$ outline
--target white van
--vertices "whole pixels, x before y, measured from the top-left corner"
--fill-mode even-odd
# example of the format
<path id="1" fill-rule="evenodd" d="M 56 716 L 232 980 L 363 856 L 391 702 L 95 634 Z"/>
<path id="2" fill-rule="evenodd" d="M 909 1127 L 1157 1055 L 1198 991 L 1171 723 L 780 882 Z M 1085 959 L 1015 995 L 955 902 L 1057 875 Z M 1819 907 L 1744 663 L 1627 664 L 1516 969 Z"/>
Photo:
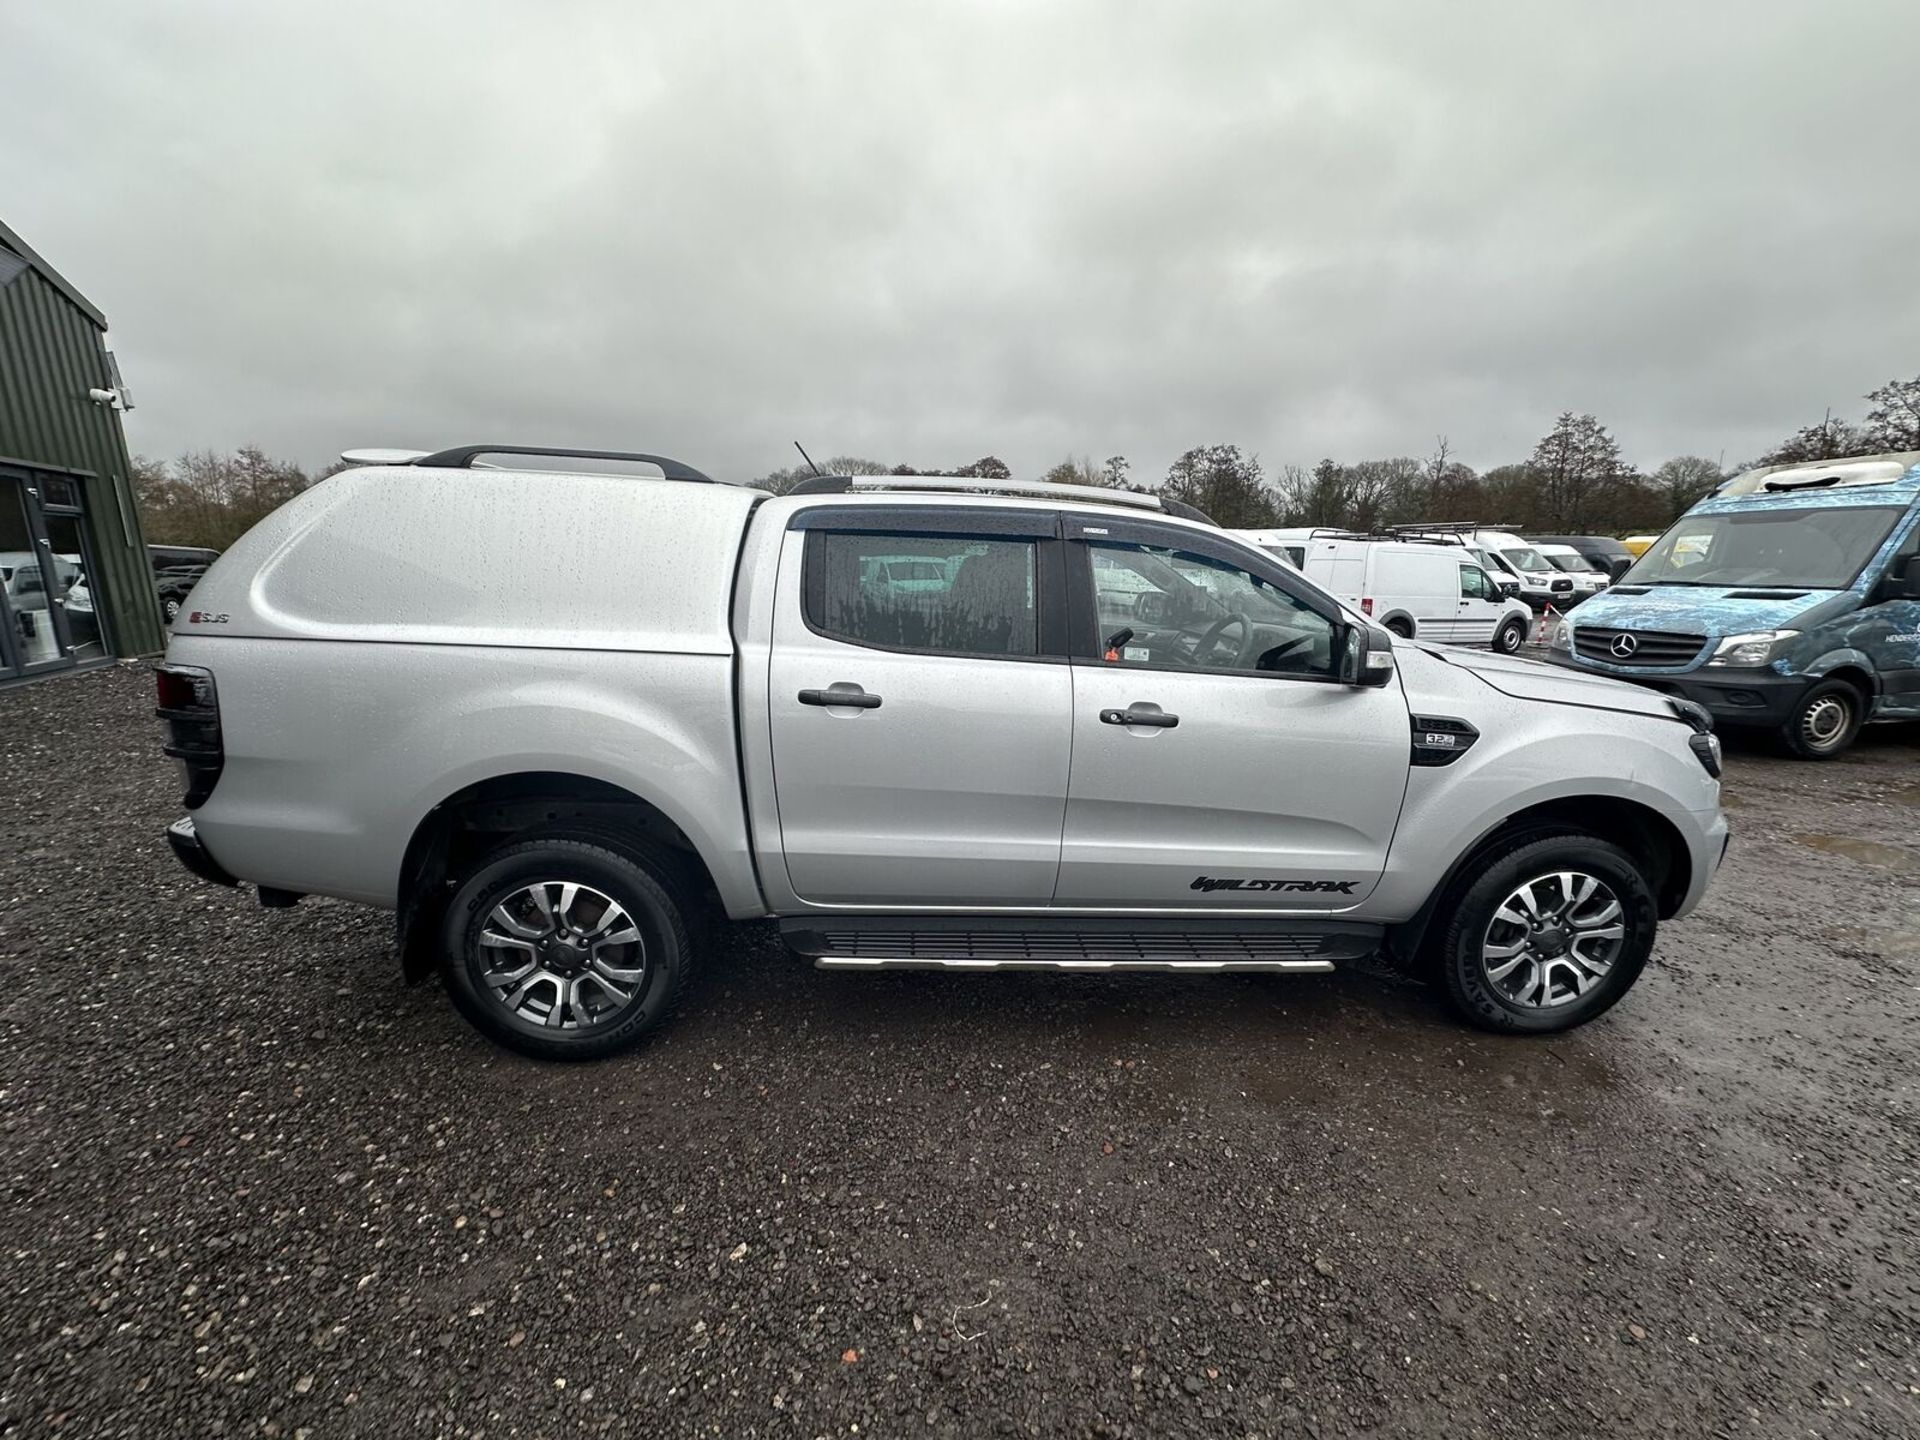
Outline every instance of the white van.
<path id="1" fill-rule="evenodd" d="M 1531 609 L 1519 599 L 1507 598 L 1482 566 L 1451 544 L 1337 538 L 1296 541 L 1304 548 L 1300 571 L 1344 603 L 1402 637 L 1490 647 L 1509 655 L 1525 644 L 1531 621 Z"/>
<path id="2" fill-rule="evenodd" d="M 1513 533 L 1478 525 L 1446 523 L 1393 526 L 1393 532 L 1407 537 L 1441 541 L 1462 546 L 1493 576 L 1512 580 L 1519 596 L 1536 612 L 1542 612 L 1549 604 L 1562 611 L 1578 598 L 1573 579 L 1549 563 L 1530 543 Z"/>
<path id="3" fill-rule="evenodd" d="M 1592 564 L 1587 557 L 1570 545 L 1547 542 L 1533 542 L 1533 548 L 1556 569 L 1569 576 L 1573 580 L 1575 601 L 1587 598 L 1610 586 L 1609 578 Z"/>

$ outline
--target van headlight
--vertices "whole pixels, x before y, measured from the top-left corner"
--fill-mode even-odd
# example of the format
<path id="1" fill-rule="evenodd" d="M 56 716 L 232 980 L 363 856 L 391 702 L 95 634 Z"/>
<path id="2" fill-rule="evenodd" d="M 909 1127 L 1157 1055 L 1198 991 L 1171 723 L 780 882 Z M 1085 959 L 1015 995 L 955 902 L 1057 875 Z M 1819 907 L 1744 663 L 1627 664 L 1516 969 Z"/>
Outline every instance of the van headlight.
<path id="1" fill-rule="evenodd" d="M 1556 652 L 1571 654 L 1572 647 L 1572 626 L 1569 620 L 1562 618 L 1554 621 L 1549 628 L 1547 639 L 1549 649 Z"/>
<path id="2" fill-rule="evenodd" d="M 1712 666 L 1733 667 L 1759 667 L 1767 664 L 1786 643 L 1798 637 L 1800 632 L 1790 629 L 1768 631 L 1734 635 L 1723 638 L 1707 663 Z"/>

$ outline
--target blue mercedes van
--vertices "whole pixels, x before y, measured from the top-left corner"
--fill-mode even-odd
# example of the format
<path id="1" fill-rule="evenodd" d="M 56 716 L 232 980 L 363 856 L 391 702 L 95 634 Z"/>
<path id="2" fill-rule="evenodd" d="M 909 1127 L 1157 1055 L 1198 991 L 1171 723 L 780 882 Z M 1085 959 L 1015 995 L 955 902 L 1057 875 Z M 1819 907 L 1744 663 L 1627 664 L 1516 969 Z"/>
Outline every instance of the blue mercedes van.
<path id="1" fill-rule="evenodd" d="M 1734 478 L 1676 522 L 1611 588 L 1582 603 L 1550 635 L 1550 659 L 1563 666 L 1638 682 L 1701 704 L 1722 724 L 1774 730 L 1792 753 L 1806 759 L 1828 759 L 1846 750 L 1867 720 L 1920 718 L 1920 456 L 1919 452 L 1756 469 Z"/>

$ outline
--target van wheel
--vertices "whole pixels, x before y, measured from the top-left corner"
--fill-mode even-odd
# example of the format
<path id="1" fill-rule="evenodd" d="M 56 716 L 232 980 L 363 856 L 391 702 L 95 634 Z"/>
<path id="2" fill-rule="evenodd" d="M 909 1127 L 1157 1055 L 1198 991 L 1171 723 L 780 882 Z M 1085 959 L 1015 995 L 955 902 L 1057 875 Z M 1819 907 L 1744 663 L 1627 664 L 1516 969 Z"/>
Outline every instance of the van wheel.
<path id="1" fill-rule="evenodd" d="M 1797 758 L 1815 760 L 1834 758 L 1849 748 L 1857 736 L 1865 714 L 1865 699 L 1856 687 L 1842 680 L 1828 680 L 1811 687 L 1779 733 L 1788 751 Z"/>
<path id="2" fill-rule="evenodd" d="M 1384 628 L 1401 639 L 1413 639 L 1413 628 L 1411 623 L 1403 617 L 1396 616 L 1384 622 Z"/>
<path id="3" fill-rule="evenodd" d="M 1528 628 L 1525 623 L 1516 617 L 1509 617 L 1496 631 L 1491 648 L 1500 653 L 1510 655 L 1517 654 L 1525 643 Z"/>
<path id="4" fill-rule="evenodd" d="M 509 1049 L 541 1059 L 592 1060 L 626 1051 L 668 1019 L 685 991 L 694 964 L 682 904 L 667 876 L 593 840 L 561 835 L 519 842 L 488 855 L 460 884 L 445 919 L 440 972 L 455 1006 L 479 1031 Z"/>
<path id="5" fill-rule="evenodd" d="M 1437 957 L 1450 1004 L 1463 1019 L 1478 1028 L 1509 1033 L 1555 1033 L 1581 1025 L 1612 1007 L 1634 983 L 1645 964 L 1655 938 L 1657 910 L 1652 890 L 1630 856 L 1616 845 L 1587 834 L 1572 832 L 1523 840 L 1476 868 L 1476 877 L 1459 896 L 1441 934 Z"/>

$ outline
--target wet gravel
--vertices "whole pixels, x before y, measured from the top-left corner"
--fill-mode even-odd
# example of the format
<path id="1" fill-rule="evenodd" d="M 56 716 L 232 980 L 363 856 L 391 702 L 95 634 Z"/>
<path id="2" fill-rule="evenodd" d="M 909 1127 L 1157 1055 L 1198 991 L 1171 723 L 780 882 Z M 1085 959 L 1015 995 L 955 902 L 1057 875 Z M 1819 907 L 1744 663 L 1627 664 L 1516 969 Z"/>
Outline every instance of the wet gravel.
<path id="1" fill-rule="evenodd" d="M 1822 1436 L 1920 1434 L 1920 1106 L 1920 731 L 1878 730 L 1846 761 L 1806 766 L 1736 749 L 1727 784 L 1736 848 L 1706 906 L 1664 932 L 1652 970 L 1612 1015 L 1574 1035 L 1534 1043 L 1465 1033 L 1419 987 L 1385 976 L 1191 979 L 828 975 L 801 967 L 762 926 L 723 934 L 687 1015 L 645 1052 L 594 1068 L 550 1068 L 504 1055 L 469 1033 L 434 986 L 402 987 L 384 915 L 322 900 L 279 913 L 178 871 L 160 843 L 177 791 L 157 748 L 146 675 L 126 667 L 0 692 L 0 1253 L 0 1435 L 160 1436 L 979 1435 Z"/>

